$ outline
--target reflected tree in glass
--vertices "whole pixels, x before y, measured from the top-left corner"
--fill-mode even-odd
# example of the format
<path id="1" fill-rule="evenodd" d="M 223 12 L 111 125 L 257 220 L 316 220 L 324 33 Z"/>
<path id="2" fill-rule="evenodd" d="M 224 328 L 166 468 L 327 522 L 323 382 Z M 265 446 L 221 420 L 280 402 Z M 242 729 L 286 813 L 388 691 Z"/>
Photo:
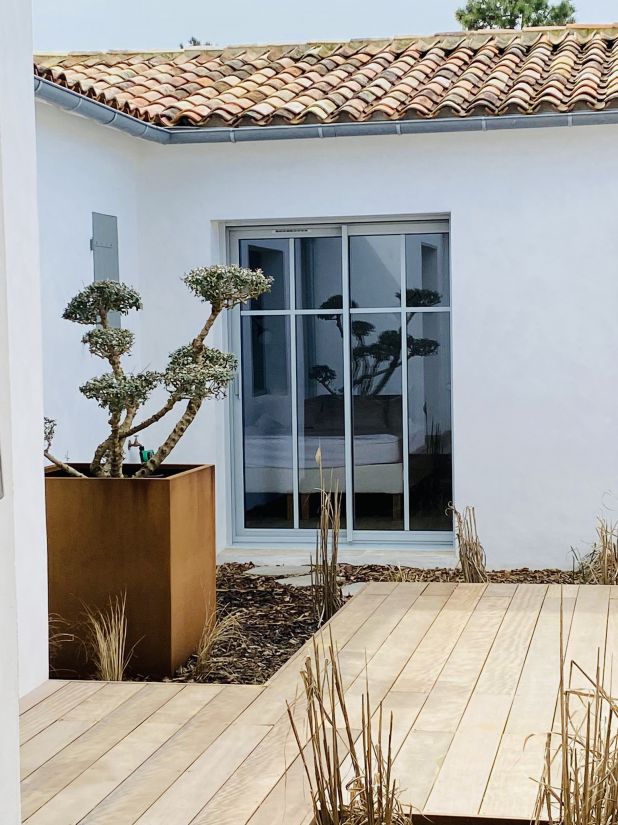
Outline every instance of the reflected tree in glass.
<path id="1" fill-rule="evenodd" d="M 370 341 L 375 331 L 375 325 L 363 318 L 355 320 L 353 314 L 351 324 L 352 389 L 354 394 L 366 397 L 374 397 L 379 396 L 391 377 L 401 365 L 402 353 L 400 329 L 393 329 L 380 332 L 376 341 Z M 329 364 L 319 364 L 312 367 L 310 377 L 332 394 L 343 394 L 343 386 L 336 383 L 338 375 Z M 439 348 L 439 341 L 407 334 L 407 358 L 425 357 L 434 353 Z M 440 293 L 432 290 L 414 288 L 406 291 L 407 306 L 430 307 L 438 305 L 442 299 Z M 339 309 L 342 305 L 342 295 L 334 295 L 320 305 L 320 309 Z M 343 338 L 343 315 L 334 313 L 317 316 L 323 320 L 330 320 L 334 322 Z M 412 312 L 407 314 L 406 327 L 410 326 L 416 313 Z M 352 301 L 352 308 L 357 305 Z"/>

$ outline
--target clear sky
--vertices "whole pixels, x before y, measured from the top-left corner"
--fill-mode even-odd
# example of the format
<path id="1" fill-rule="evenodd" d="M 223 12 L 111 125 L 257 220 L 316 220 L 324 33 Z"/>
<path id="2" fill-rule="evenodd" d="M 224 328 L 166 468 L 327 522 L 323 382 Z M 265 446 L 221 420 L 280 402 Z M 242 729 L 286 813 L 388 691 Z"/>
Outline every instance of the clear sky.
<path id="1" fill-rule="evenodd" d="M 50 51 L 124 49 L 175 49 L 181 41 L 193 36 L 210 41 L 217 45 L 255 43 L 280 43 L 429 33 L 457 30 L 453 10 L 464 3 L 456 0 L 306 0 L 302 3 L 297 0 L 173 0 L 33 0 L 36 51 Z M 618 0 L 575 0 L 578 22 L 618 22 Z"/>

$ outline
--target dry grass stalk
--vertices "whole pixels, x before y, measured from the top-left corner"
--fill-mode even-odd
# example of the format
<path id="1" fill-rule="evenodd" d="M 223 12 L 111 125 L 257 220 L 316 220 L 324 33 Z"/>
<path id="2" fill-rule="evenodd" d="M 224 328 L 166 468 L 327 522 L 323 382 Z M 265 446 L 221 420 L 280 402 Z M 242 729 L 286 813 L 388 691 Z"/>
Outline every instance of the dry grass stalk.
<path id="1" fill-rule="evenodd" d="M 331 634 L 328 652 L 321 655 L 315 639 L 313 658 L 307 658 L 301 674 L 304 688 L 309 739 L 308 755 L 291 709 L 288 705 L 288 714 L 310 788 L 315 825 L 412 825 L 412 807 L 405 808 L 399 800 L 399 790 L 392 773 L 393 760 L 392 745 L 393 718 L 391 713 L 385 747 L 384 738 L 382 705 L 379 706 L 377 738 L 374 734 L 368 687 L 362 698 L 362 732 L 359 745 L 351 726 L 345 698 L 340 666 Z M 352 780 L 342 766 L 347 759 L 351 763 Z M 343 719 L 343 732 L 337 730 L 337 718 Z"/>
<path id="2" fill-rule="evenodd" d="M 559 729 L 547 737 L 544 771 L 540 784 L 534 820 L 537 825 L 545 821 L 553 825 L 608 825 L 618 822 L 618 706 L 605 687 L 606 653 L 598 656 L 595 677 L 588 676 L 574 661 L 570 663 L 569 684 L 567 688 L 563 625 L 561 616 L 561 668 L 559 702 Z M 577 682 L 585 687 L 572 686 L 574 673 Z"/>
<path id="3" fill-rule="evenodd" d="M 390 566 L 386 572 L 385 572 L 382 580 L 385 581 L 400 583 L 413 582 L 417 581 L 417 572 L 412 568 L 408 568 L 399 565 L 395 566 Z"/>
<path id="4" fill-rule="evenodd" d="M 578 573 L 585 583 L 594 584 L 613 585 L 618 584 L 618 525 L 599 517 L 597 521 L 597 533 L 598 539 L 593 545 L 590 553 L 583 557 L 579 557 L 574 549 L 573 551 L 577 562 Z"/>
<path id="5" fill-rule="evenodd" d="M 336 613 L 342 605 L 343 601 L 338 575 L 338 552 L 341 521 L 341 503 L 342 499 L 337 481 L 333 492 L 332 473 L 329 488 L 326 489 L 320 448 L 317 449 L 316 458 L 320 473 L 320 510 L 319 525 L 316 540 L 316 558 L 311 560 L 311 579 L 315 618 L 319 627 Z"/>
<path id="6" fill-rule="evenodd" d="M 94 665 L 94 678 L 104 681 L 122 681 L 134 650 L 135 644 L 128 652 L 126 648 L 127 630 L 126 607 L 126 592 L 121 596 L 109 597 L 109 603 L 106 610 L 95 608 L 85 607 L 86 619 L 86 636 L 85 645 L 88 657 Z"/>
<path id="7" fill-rule="evenodd" d="M 240 623 L 234 613 L 230 613 L 219 620 L 215 614 L 211 615 L 204 624 L 196 654 L 196 659 L 194 675 L 197 681 L 203 681 L 211 674 L 213 666 L 213 655 L 216 648 L 228 647 L 240 640 L 242 636 Z"/>
<path id="8" fill-rule="evenodd" d="M 65 631 L 69 623 L 58 614 L 51 613 L 48 617 L 48 641 L 49 649 L 50 669 L 53 673 L 55 669 L 54 663 L 59 653 L 65 645 L 74 643 L 77 637 L 72 633 Z"/>
<path id="9" fill-rule="evenodd" d="M 488 581 L 485 552 L 479 539 L 476 522 L 475 507 L 466 506 L 463 515 L 451 504 L 451 509 L 455 517 L 456 523 L 456 533 L 459 557 L 459 561 L 465 582 L 470 583 L 483 583 Z"/>

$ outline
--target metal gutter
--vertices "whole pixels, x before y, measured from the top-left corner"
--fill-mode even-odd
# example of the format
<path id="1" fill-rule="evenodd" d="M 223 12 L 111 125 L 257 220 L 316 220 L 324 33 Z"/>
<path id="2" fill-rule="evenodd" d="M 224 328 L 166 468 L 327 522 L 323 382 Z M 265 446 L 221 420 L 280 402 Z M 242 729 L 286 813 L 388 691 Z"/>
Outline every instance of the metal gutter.
<path id="1" fill-rule="evenodd" d="M 78 114 L 102 124 L 117 129 L 133 136 L 164 144 L 171 143 L 169 131 L 160 127 L 151 125 L 129 115 L 122 113 L 111 107 L 93 100 L 40 77 L 34 76 L 34 95 L 39 99 L 57 106 L 71 113 Z"/>
<path id="2" fill-rule="evenodd" d="M 357 123 L 307 124 L 275 126 L 235 127 L 164 127 L 147 123 L 40 77 L 34 76 L 34 89 L 36 97 L 70 112 L 83 116 L 136 137 L 162 144 L 227 143 L 292 139 L 325 138 L 370 135 L 390 135 L 488 131 L 511 129 L 592 125 L 618 124 L 618 109 L 577 111 L 569 113 L 547 112 L 526 115 L 474 116 L 458 118 L 449 117 L 426 120 L 418 119 L 394 121 L 369 121 Z"/>

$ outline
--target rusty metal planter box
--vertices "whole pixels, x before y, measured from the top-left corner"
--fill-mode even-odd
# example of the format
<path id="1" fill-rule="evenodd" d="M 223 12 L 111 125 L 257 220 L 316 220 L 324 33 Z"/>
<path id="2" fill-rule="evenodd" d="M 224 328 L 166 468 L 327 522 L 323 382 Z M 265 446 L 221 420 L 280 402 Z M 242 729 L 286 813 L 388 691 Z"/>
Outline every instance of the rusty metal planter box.
<path id="1" fill-rule="evenodd" d="M 137 644 L 129 667 L 133 673 L 154 678 L 168 676 L 195 651 L 206 619 L 216 609 L 215 475 L 213 466 L 163 465 L 164 476 L 144 479 L 73 478 L 54 471 L 45 473 L 49 579 L 49 611 L 67 621 L 66 631 L 84 634 L 79 628 L 83 622 L 84 606 L 105 608 L 110 597 L 126 592 L 126 610 L 128 630 L 127 647 Z M 85 676 L 84 660 L 77 657 L 78 645 L 67 645 L 54 663 L 58 674 L 69 677 Z"/>

